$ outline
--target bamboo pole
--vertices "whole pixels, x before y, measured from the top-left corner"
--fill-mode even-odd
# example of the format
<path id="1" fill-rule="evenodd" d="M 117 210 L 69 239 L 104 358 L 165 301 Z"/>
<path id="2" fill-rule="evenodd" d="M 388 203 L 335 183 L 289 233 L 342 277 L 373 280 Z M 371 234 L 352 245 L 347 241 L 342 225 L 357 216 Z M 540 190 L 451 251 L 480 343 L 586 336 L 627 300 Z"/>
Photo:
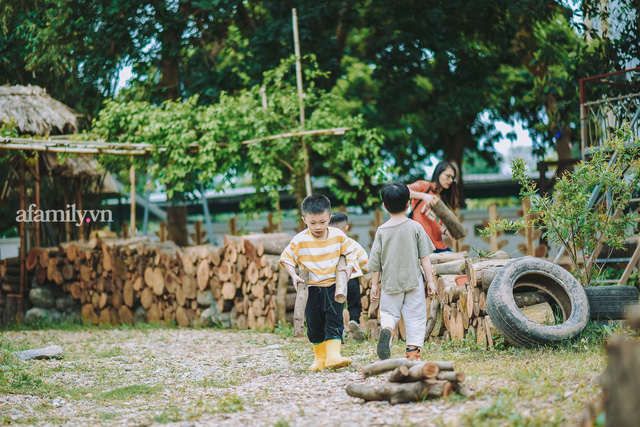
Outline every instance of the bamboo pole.
<path id="1" fill-rule="evenodd" d="M 294 46 L 296 62 L 296 77 L 299 101 L 300 119 L 300 124 L 302 128 L 304 128 L 305 122 L 304 103 L 303 96 L 302 79 L 301 58 L 298 28 L 297 11 L 294 7 L 292 10 L 293 34 L 294 38 Z M 309 155 L 306 142 L 305 141 L 304 136 L 301 137 L 302 149 L 302 153 L 304 157 L 305 164 L 304 177 L 305 185 L 307 196 L 312 195 L 312 190 L 310 178 L 310 172 Z"/>

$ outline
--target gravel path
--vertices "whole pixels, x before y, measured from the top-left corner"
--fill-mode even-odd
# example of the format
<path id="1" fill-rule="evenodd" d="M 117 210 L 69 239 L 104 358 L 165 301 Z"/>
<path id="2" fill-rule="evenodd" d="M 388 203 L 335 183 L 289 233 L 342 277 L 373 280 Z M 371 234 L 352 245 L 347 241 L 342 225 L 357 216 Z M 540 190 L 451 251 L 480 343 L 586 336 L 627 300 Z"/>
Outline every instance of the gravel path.
<path id="1" fill-rule="evenodd" d="M 144 330 L 38 331 L 12 332 L 5 335 L 19 350 L 57 344 L 65 350 L 65 357 L 60 360 L 27 361 L 28 371 L 43 381 L 37 393 L 0 395 L 0 421 L 28 425 L 145 425 L 168 424 L 187 426 L 289 425 L 294 426 L 325 425 L 347 426 L 376 425 L 465 425 L 460 416 L 466 412 L 474 412 L 487 405 L 491 390 L 509 386 L 509 380 L 467 378 L 466 383 L 480 392 L 478 400 L 470 401 L 459 397 L 393 406 L 379 402 L 364 403 L 347 395 L 344 389 L 349 382 L 369 383 L 384 382 L 385 377 L 364 380 L 357 370 L 375 358 L 375 345 L 368 342 L 348 346 L 345 352 L 354 362 L 353 366 L 336 371 L 308 372 L 307 367 L 312 360 L 311 345 L 275 334 L 213 330 L 152 329 Z M 483 397 L 482 388 L 488 391 Z"/>

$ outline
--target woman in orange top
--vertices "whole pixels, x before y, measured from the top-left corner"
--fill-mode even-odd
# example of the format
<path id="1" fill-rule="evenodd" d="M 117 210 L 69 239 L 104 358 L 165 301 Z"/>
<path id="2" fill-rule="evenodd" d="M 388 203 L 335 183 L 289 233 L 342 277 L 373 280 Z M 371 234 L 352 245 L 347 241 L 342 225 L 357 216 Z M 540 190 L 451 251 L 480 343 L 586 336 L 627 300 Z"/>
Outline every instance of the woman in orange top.
<path id="1" fill-rule="evenodd" d="M 437 164 L 432 177 L 431 181 L 420 180 L 408 185 L 412 202 L 413 219 L 422 225 L 436 247 L 435 253 L 447 251 L 451 251 L 443 241 L 442 234 L 445 234 L 451 238 L 450 234 L 443 223 L 436 216 L 430 208 L 439 200 L 442 200 L 447 207 L 453 211 L 458 207 L 458 193 L 456 181 L 456 170 L 452 164 L 444 161 Z"/>

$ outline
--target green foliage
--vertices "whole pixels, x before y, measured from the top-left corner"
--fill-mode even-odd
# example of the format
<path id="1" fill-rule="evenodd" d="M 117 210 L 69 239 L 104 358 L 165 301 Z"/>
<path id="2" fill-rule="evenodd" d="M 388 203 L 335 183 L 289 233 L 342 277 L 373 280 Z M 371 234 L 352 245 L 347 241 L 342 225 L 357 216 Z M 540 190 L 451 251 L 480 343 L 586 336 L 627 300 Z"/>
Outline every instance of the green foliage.
<path id="1" fill-rule="evenodd" d="M 217 103 L 207 106 L 200 105 L 196 96 L 184 102 L 165 101 L 160 107 L 144 102 L 119 99 L 108 101 L 94 124 L 93 131 L 105 139 L 126 142 L 151 144 L 166 151 L 154 151 L 151 174 L 167 187 L 168 197 L 189 196 L 197 187 L 198 182 L 208 183 L 218 176 L 222 176 L 225 183 L 248 175 L 257 192 L 243 207 L 249 211 L 257 210 L 268 199 L 274 209 L 278 203 L 278 190 L 288 188 L 300 197 L 304 186 L 304 172 L 308 169 L 312 176 L 330 176 L 326 181 L 331 189 L 346 203 L 358 194 L 363 205 L 372 205 L 378 200 L 370 185 L 378 181 L 384 168 L 381 152 L 382 139 L 376 129 L 367 129 L 362 117 L 344 114 L 340 98 L 317 88 L 312 82 L 327 75 L 318 69 L 311 57 L 305 71 L 310 83 L 305 92 L 305 108 L 308 114 L 304 128 L 300 125 L 297 88 L 288 82 L 293 69 L 293 58 L 289 58 L 265 74 L 262 84 L 231 94 L 222 92 Z M 309 129 L 327 129 L 336 127 L 351 127 L 344 135 L 332 136 L 285 137 L 271 140 L 264 139 L 273 135 Z M 114 171 L 128 167 L 130 159 L 114 158 L 107 161 L 107 167 Z M 268 108 L 262 106 L 261 87 L 266 87 Z M 133 160 L 138 168 L 145 168 L 145 160 Z M 198 146 L 197 154 L 191 152 L 192 146 Z"/>
<path id="2" fill-rule="evenodd" d="M 156 386 L 150 386 L 142 384 L 143 385 L 133 385 L 121 387 L 106 392 L 101 395 L 101 399 L 106 400 L 126 400 L 136 396 L 152 396 L 160 391 L 160 387 Z"/>
<path id="3" fill-rule="evenodd" d="M 507 230 L 519 230 L 526 227 L 536 227 L 541 229 L 544 237 L 552 244 L 563 245 L 570 258 L 578 278 L 583 285 L 590 285 L 595 271 L 587 266 L 588 258 L 599 244 L 603 243 L 617 249 L 622 248 L 626 238 L 632 234 L 631 230 L 640 218 L 638 214 L 626 211 L 633 193 L 637 191 L 640 180 L 639 162 L 640 154 L 640 140 L 625 128 L 620 131 L 617 138 L 603 145 L 602 149 L 595 152 L 590 160 L 578 164 L 572 172 L 566 173 L 556 183 L 552 198 L 548 194 L 540 195 L 534 182 L 529 180 L 526 173 L 526 166 L 522 159 L 515 159 L 512 165 L 513 179 L 522 185 L 521 198 L 530 198 L 534 219 L 522 218 L 512 222 L 502 219 L 494 222 L 484 229 L 483 234 L 487 235 L 492 232 Z M 591 196 L 595 189 L 607 196 L 599 198 L 593 206 L 589 204 Z M 620 211 L 620 215 L 613 214 Z"/>

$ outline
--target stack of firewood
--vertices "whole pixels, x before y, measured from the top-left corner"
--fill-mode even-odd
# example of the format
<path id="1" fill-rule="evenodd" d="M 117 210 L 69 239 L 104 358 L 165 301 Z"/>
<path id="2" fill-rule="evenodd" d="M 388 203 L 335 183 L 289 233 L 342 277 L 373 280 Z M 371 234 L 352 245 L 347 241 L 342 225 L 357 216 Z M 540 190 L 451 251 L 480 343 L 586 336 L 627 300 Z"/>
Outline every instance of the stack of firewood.
<path id="1" fill-rule="evenodd" d="M 145 238 L 122 240 L 93 240 L 89 242 L 70 242 L 55 248 L 32 248 L 26 260 L 27 269 L 35 274 L 37 282 L 55 284 L 81 302 L 83 319 L 97 323 L 130 323 L 142 317 L 150 322 L 175 321 L 182 327 L 199 323 L 206 308 L 210 308 L 231 327 L 258 329 L 274 327 L 278 319 L 290 317 L 287 313 L 287 290 L 291 285 L 288 275 L 276 266 L 279 255 L 292 236 L 281 233 L 265 235 L 226 236 L 222 248 L 209 245 L 181 248 L 171 242 L 151 243 Z"/>
<path id="2" fill-rule="evenodd" d="M 293 301 L 295 302 L 295 291 L 286 272 L 282 273 L 278 265 L 279 256 L 291 239 L 290 235 L 283 233 L 277 234 L 262 234 L 242 236 L 225 236 L 223 249 L 221 250 L 220 263 L 213 270 L 211 286 L 213 296 L 218 302 L 218 310 L 223 313 L 233 310 L 236 317 L 236 328 L 241 329 L 256 329 L 273 328 L 278 320 L 286 317 L 287 310 L 293 316 L 293 307 L 290 296 L 290 289 L 294 294 Z"/>
<path id="3" fill-rule="evenodd" d="M 450 259 L 434 260 L 434 273 L 437 278 L 436 302 L 430 301 L 429 321 L 435 316 L 434 329 L 428 330 L 431 336 L 437 336 L 439 326 L 443 336 L 456 340 L 466 339 L 475 339 L 479 345 L 494 346 L 493 338 L 501 334 L 493 326 L 486 307 L 486 295 L 497 273 L 512 260 L 505 252 L 499 251 L 490 257 L 478 258 L 469 258 L 452 253 L 449 257 L 459 256 L 460 260 Z M 520 283 L 514 291 L 514 300 L 525 316 L 534 321 L 542 323 L 553 318 L 553 312 L 544 293 L 535 291 L 535 286 L 528 287 L 526 283 Z M 433 311 L 436 305 L 440 306 L 442 325 L 438 326 L 438 314 Z M 460 282 L 455 282 L 458 276 L 464 276 Z"/>
<path id="4" fill-rule="evenodd" d="M 501 333 L 493 325 L 486 308 L 486 295 L 493 280 L 502 267 L 512 260 L 505 252 L 499 251 L 489 257 L 477 258 L 467 257 L 465 252 L 432 254 L 430 258 L 436 283 L 436 295 L 426 298 L 427 316 L 427 328 L 425 341 L 475 339 L 479 345 L 494 346 L 493 338 Z M 514 294 L 516 304 L 526 316 L 532 320 L 542 323 L 553 317 L 553 312 L 544 293 L 533 291 L 522 282 Z M 363 286 L 363 306 L 368 306 L 368 315 L 361 322 L 371 339 L 377 339 L 380 329 L 378 321 L 379 315 L 378 301 L 370 300 L 368 288 L 371 284 Z M 395 328 L 394 339 L 406 339 L 404 323 L 402 317 Z M 370 277 L 366 277 L 362 282 L 370 283 Z"/>
<path id="5" fill-rule="evenodd" d="M 422 401 L 427 398 L 434 398 L 445 397 L 455 392 L 470 399 L 475 399 L 475 393 L 464 385 L 465 373 L 454 371 L 454 365 L 453 361 L 432 362 L 411 361 L 407 359 L 387 359 L 365 366 L 362 370 L 364 378 L 391 371 L 387 383 L 374 385 L 361 385 L 352 383 L 347 385 L 346 391 L 350 396 L 361 398 L 367 401 L 388 401 L 392 404 Z"/>

